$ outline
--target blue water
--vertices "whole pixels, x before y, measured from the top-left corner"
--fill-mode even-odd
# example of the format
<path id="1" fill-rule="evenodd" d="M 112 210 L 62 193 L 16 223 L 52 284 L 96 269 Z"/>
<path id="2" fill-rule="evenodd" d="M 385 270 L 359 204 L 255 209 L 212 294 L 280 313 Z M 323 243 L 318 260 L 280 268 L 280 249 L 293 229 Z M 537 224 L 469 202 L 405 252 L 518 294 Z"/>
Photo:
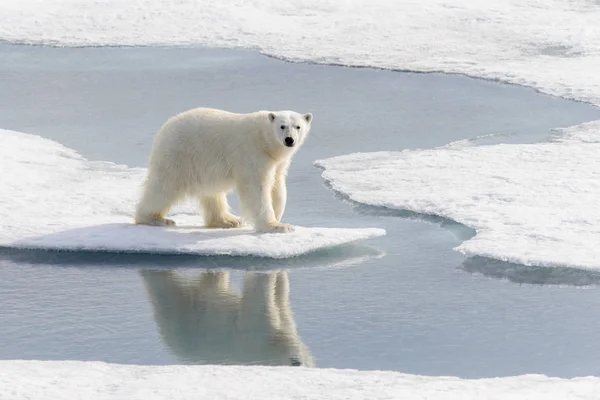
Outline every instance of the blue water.
<path id="1" fill-rule="evenodd" d="M 421 74 L 287 63 L 249 51 L 142 48 L 61 49 L 23 46 L 0 46 L 0 127 L 33 133 L 59 141 L 90 159 L 145 166 L 153 134 L 172 114 L 201 105 L 243 112 L 264 109 L 291 109 L 314 114 L 313 132 L 293 162 L 288 181 L 287 222 L 306 226 L 383 227 L 388 235 L 352 248 L 323 252 L 288 261 L 210 257 L 131 255 L 0 250 L 0 359 L 73 359 L 144 364 L 223 362 L 276 364 L 287 350 L 273 351 L 272 336 L 262 331 L 271 321 L 239 333 L 224 322 L 231 308 L 251 304 L 252 321 L 265 321 L 270 310 L 241 295 L 243 286 L 261 292 L 278 267 L 285 271 L 276 278 L 289 283 L 290 308 L 278 308 L 292 327 L 279 330 L 282 346 L 311 353 L 318 367 L 397 370 L 408 373 L 484 377 L 537 373 L 565 377 L 600 374 L 600 348 L 597 339 L 600 323 L 594 310 L 600 306 L 600 274 L 578 270 L 533 268 L 478 258 L 467 259 L 452 249 L 472 233 L 469 229 L 445 220 L 351 204 L 328 190 L 312 161 L 351 152 L 426 148 L 484 135 L 493 135 L 476 143 L 541 141 L 548 136 L 550 129 L 600 118 L 600 111 L 590 106 L 542 95 L 530 89 L 457 76 Z M 232 287 L 226 290 L 215 283 L 209 270 L 229 271 Z M 248 344 L 235 354 L 227 353 L 243 340 Z M 361 256 L 365 261 L 345 265 Z M 323 267 L 335 260 L 337 267 Z"/>

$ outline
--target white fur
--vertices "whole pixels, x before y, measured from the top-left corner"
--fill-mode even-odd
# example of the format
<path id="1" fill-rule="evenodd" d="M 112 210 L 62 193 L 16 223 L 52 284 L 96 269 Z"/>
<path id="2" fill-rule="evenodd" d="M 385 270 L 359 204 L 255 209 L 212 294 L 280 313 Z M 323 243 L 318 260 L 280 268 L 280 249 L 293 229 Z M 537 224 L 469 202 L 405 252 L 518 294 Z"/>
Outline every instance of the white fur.
<path id="1" fill-rule="evenodd" d="M 246 273 L 241 296 L 229 288 L 229 272 L 204 272 L 193 278 L 187 278 L 172 271 L 147 271 L 141 272 L 153 305 L 154 315 L 161 337 L 170 350 L 183 362 L 196 364 L 287 365 L 315 366 L 314 361 L 307 348 L 298 335 L 294 317 L 289 302 L 289 283 L 286 271 L 267 274 Z"/>
<path id="2" fill-rule="evenodd" d="M 207 227 L 227 228 L 241 226 L 241 220 L 229 212 L 226 195 L 230 191 L 235 189 L 239 197 L 243 213 L 254 225 L 258 232 L 286 232 L 294 230 L 292 225 L 280 223 L 287 200 L 286 175 L 293 155 L 303 143 L 310 130 L 312 115 L 286 111 L 273 112 L 263 111 L 245 114 L 240 114 L 214 109 L 199 108 L 184 112 L 168 120 L 155 137 L 149 163 L 148 174 L 142 198 L 137 207 L 135 219 L 137 224 L 160 225 L 173 225 L 174 221 L 164 218 L 172 206 L 188 196 L 197 198 L 204 211 L 204 220 Z M 294 147 L 287 147 L 284 142 L 287 136 L 294 140 Z"/>

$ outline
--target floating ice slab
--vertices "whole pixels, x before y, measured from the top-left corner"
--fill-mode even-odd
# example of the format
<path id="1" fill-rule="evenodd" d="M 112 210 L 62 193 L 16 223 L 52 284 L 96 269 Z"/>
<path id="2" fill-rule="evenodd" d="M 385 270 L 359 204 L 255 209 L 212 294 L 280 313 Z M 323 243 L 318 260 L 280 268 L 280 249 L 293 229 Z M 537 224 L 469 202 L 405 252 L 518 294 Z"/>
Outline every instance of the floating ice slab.
<path id="1" fill-rule="evenodd" d="M 526 265 L 559 266 L 600 269 L 600 174 L 600 122 L 593 122 L 562 130 L 562 135 L 547 143 L 472 147 L 455 145 L 429 150 L 353 154 L 315 162 L 324 169 L 323 176 L 335 190 L 360 203 L 445 217 L 476 229 L 476 235 L 459 246 L 458 250 L 470 255 L 478 255 Z"/>
<path id="2" fill-rule="evenodd" d="M 173 217 L 178 223 L 178 227 L 164 228 L 133 225 L 133 211 L 146 170 L 101 162 L 90 162 L 72 150 L 52 141 L 35 136 L 12 131 L 0 130 L 0 199 L 1 218 L 0 223 L 0 247 L 127 252 L 176 253 L 206 255 L 256 256 L 275 258 L 287 258 L 384 234 L 382 229 L 300 228 L 289 234 L 256 234 L 250 228 L 213 230 L 203 228 L 203 221 L 196 209 L 184 206 L 178 209 Z"/>
<path id="3" fill-rule="evenodd" d="M 290 399 L 331 400 L 341 399 L 482 400 L 529 400 L 533 399 L 556 400 L 597 400 L 600 389 L 600 378 L 592 377 L 565 379 L 536 375 L 470 380 L 453 377 L 432 377 L 403 374 L 395 372 L 319 369 L 296 367 L 183 366 L 144 366 L 109 364 L 98 362 L 60 361 L 22 361 L 2 360 L 0 364 L 0 397 L 12 400 L 35 400 L 39 399 L 68 400 L 79 398 L 93 400 L 109 400 L 203 399 L 220 400 L 271 399 L 286 400 Z"/>

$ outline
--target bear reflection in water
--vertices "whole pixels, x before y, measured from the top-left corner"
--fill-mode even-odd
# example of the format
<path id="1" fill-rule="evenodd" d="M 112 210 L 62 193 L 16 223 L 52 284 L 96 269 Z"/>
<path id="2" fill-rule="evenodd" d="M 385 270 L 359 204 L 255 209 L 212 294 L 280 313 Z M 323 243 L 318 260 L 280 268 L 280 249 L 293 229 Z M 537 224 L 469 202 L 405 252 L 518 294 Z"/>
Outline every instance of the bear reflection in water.
<path id="1" fill-rule="evenodd" d="M 147 270 L 141 272 L 153 306 L 155 319 L 162 339 L 173 354 L 183 362 L 193 364 L 279 365 L 314 367 L 315 363 L 307 347 L 300 339 L 289 302 L 289 280 L 286 272 L 262 273 L 245 273 L 241 296 L 229 287 L 229 272 L 204 272 L 192 279 L 171 271 L 157 271 Z"/>

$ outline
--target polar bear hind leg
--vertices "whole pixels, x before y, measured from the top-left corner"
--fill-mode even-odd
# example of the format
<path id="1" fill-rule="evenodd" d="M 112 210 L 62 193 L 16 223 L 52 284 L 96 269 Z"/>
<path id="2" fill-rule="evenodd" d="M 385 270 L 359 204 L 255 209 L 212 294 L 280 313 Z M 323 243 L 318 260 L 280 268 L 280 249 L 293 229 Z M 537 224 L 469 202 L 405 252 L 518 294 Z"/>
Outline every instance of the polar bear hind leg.
<path id="1" fill-rule="evenodd" d="M 181 194 L 176 190 L 164 186 L 154 180 L 147 180 L 142 197 L 137 207 L 135 217 L 135 223 L 153 226 L 174 226 L 175 222 L 171 219 L 165 218 L 172 206 L 181 198 Z"/>
<path id="2" fill-rule="evenodd" d="M 201 197 L 200 202 L 202 206 L 205 224 L 206 228 L 236 228 L 241 226 L 242 222 L 240 218 L 230 213 L 226 195 L 224 192 L 213 196 L 205 196 Z"/>

